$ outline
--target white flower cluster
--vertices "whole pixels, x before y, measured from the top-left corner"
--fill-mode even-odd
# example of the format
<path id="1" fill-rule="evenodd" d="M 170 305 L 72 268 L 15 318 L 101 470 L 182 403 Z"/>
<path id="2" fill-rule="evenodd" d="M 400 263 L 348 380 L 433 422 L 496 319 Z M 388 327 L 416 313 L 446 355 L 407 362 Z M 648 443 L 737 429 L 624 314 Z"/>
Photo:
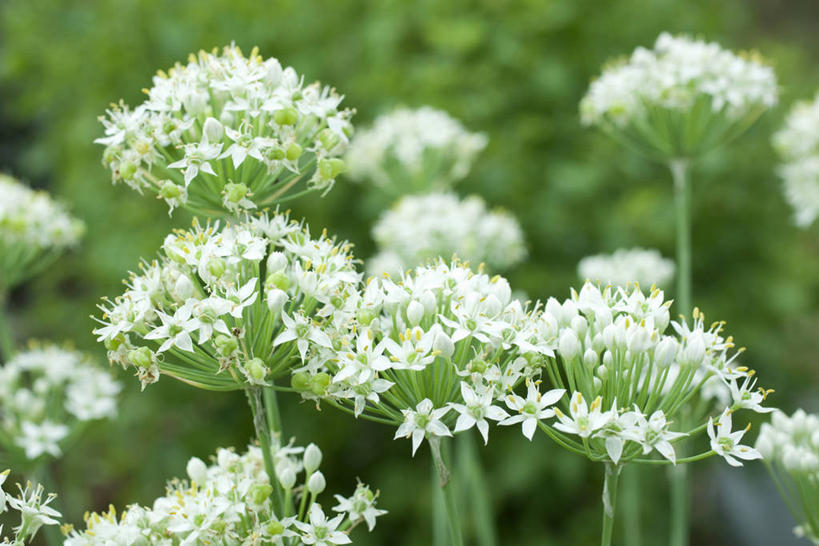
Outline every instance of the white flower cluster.
<path id="1" fill-rule="evenodd" d="M 147 190 L 164 199 L 171 209 L 181 206 L 214 216 L 267 206 L 278 201 L 299 181 L 307 179 L 307 190 L 328 190 L 345 165 L 339 156 L 344 153 L 352 133 L 352 111 L 338 109 L 343 98 L 333 90 L 318 83 L 304 85 L 303 78 L 291 67 L 283 68 L 276 58 L 263 59 L 255 48 L 247 58 L 234 44 L 222 49 L 191 55 L 186 65 L 177 64 L 166 73 L 161 71 L 155 76 L 146 101 L 133 109 L 122 103 L 112 106 L 101 119 L 106 135 L 95 142 L 105 145 L 102 163 L 112 171 L 114 183 L 121 180 L 140 193 Z"/>
<path id="2" fill-rule="evenodd" d="M 372 234 L 380 251 L 367 266 L 371 275 L 387 274 L 399 277 L 401 273 L 413 267 L 441 257 L 450 258 L 453 254 L 463 261 L 475 264 L 485 264 L 490 271 L 504 270 L 520 262 L 526 254 L 521 227 L 513 216 L 503 210 L 489 211 L 484 201 L 479 196 L 471 196 L 461 200 L 457 195 L 448 192 L 405 196 L 394 207 L 383 214 L 373 228 Z"/>
<path id="3" fill-rule="evenodd" d="M 45 192 L 33 190 L 8 175 L 0 174 L 0 262 L 0 292 L 13 286 L 25 278 L 46 266 L 64 250 L 76 245 L 84 232 L 84 224 L 68 214 L 64 207 L 50 198 Z"/>
<path id="4" fill-rule="evenodd" d="M 111 362 L 135 366 L 143 387 L 164 373 L 198 387 L 216 390 L 242 389 L 249 385 L 265 385 L 290 371 L 290 366 L 304 357 L 308 344 L 329 345 L 330 341 L 325 331 L 327 325 L 344 320 L 354 311 L 360 277 L 346 243 L 338 244 L 325 235 L 313 239 L 307 228 L 281 214 L 262 215 L 219 229 L 218 224 L 201 227 L 195 222 L 192 230 L 174 232 L 165 239 L 159 260 L 141 264 L 141 274 L 131 276 L 126 293 L 100 306 L 104 313 L 95 332 L 106 345 Z"/>
<path id="5" fill-rule="evenodd" d="M 287 497 L 286 508 L 275 510 L 271 496 L 275 493 L 266 473 L 260 449 L 253 446 L 242 456 L 229 449 L 219 449 L 210 467 L 194 456 L 187 465 L 188 480 L 173 480 L 169 482 L 165 496 L 157 498 L 151 507 L 131 505 L 118 518 L 114 508 L 103 514 L 92 513 L 86 516 L 86 531 L 71 531 L 65 542 L 66 546 L 82 546 L 124 544 L 255 544 L 332 546 L 353 543 L 349 532 L 363 522 L 372 531 L 378 517 L 386 512 L 375 507 L 377 494 L 361 483 L 349 499 L 336 494 L 335 516 L 330 517 L 316 500 L 326 487 L 325 476 L 318 470 L 322 454 L 313 443 L 306 448 L 289 445 L 278 448 L 274 454 L 277 478 Z M 303 471 L 303 482 L 297 485 L 298 477 Z"/>
<path id="6" fill-rule="evenodd" d="M 396 438 L 412 438 L 413 453 L 425 438 L 435 439 L 476 426 L 486 442 L 490 420 L 503 425 L 521 424 L 523 434 L 530 440 L 538 427 L 563 446 L 597 461 L 626 462 L 656 450 L 671 462 L 677 462 L 672 443 L 688 435 L 689 431 L 671 431 L 672 419 L 682 406 L 697 401 L 709 379 L 719 381 L 729 400 L 716 421 L 703 422 L 695 431 L 703 432 L 708 424 L 712 450 L 730 462 L 755 456 L 730 430 L 730 413 L 743 409 L 767 412 L 761 405 L 768 392 L 755 389 L 754 372 L 733 364 L 732 341 L 721 336 L 722 323 L 705 328 L 703 316 L 697 311 L 692 324 L 670 322 L 667 302 L 659 289 L 646 296 L 639 289 L 605 288 L 589 283 L 562 304 L 555 299 L 529 310 L 511 298 L 511 290 L 504 278 L 475 274 L 461 265 L 440 263 L 418 268 L 398 282 L 388 278 L 368 282 L 355 317 L 346 327 L 330 333 L 330 347 L 317 346 L 293 379 L 293 386 L 307 398 L 321 398 L 358 416 L 397 426 Z M 670 324 L 676 334 L 664 333 Z"/>
<path id="7" fill-rule="evenodd" d="M 14 496 L 3 491 L 2 487 L 11 471 L 7 470 L 0 473 L 0 514 L 7 512 L 10 508 L 20 513 L 20 524 L 13 528 L 14 537 L 3 536 L 3 526 L 0 524 L 0 545 L 9 545 L 20 546 L 32 541 L 39 530 L 44 525 L 58 525 L 61 514 L 48 505 L 56 498 L 56 494 L 50 493 L 44 497 L 44 489 L 42 485 L 32 485 L 29 481 L 24 488 L 18 482 L 17 486 L 19 493 Z"/>
<path id="8" fill-rule="evenodd" d="M 34 460 L 46 454 L 55 457 L 62 454 L 61 443 L 73 433 L 79 432 L 83 422 L 114 417 L 117 409 L 117 399 L 121 386 L 108 370 L 100 368 L 86 355 L 77 351 L 50 345 L 33 345 L 30 349 L 16 354 L 0 368 L 0 440 L 8 455 L 20 460 L 21 465 L 27 460 Z"/>
<path id="9" fill-rule="evenodd" d="M 467 175 L 476 156 L 488 143 L 484 134 L 468 132 L 461 123 L 442 111 L 426 106 L 416 109 L 400 108 L 377 118 L 370 129 L 358 132 L 353 140 L 346 158 L 350 176 L 358 180 L 367 180 L 378 186 L 401 194 L 432 189 L 443 189 L 462 179 Z"/>
<path id="10" fill-rule="evenodd" d="M 712 111 L 723 113 L 733 119 L 743 118 L 756 110 L 771 107 L 777 103 L 777 84 L 774 72 L 754 55 L 739 56 L 713 43 L 663 33 L 657 39 L 653 49 L 637 48 L 628 60 L 615 63 L 607 67 L 599 78 L 595 80 L 581 103 L 582 121 L 587 124 L 596 124 L 605 119 L 617 124 L 626 124 L 645 115 L 645 107 L 658 107 L 671 110 L 689 111 L 700 101 L 706 100 L 705 106 Z"/>
<path id="11" fill-rule="evenodd" d="M 819 544 L 819 416 L 807 413 L 800 408 L 790 417 L 779 411 L 773 413 L 771 422 L 762 425 L 755 447 L 762 455 L 772 475 L 799 525 L 795 530 L 796 534 L 812 540 L 814 544 Z"/>
<path id="12" fill-rule="evenodd" d="M 656 285 L 660 287 L 666 287 L 671 281 L 674 274 L 675 266 L 673 261 L 662 257 L 659 251 L 652 249 L 635 248 L 631 249 L 619 249 L 611 254 L 601 254 L 585 257 L 578 263 L 578 274 L 581 279 L 598 281 L 604 284 L 611 284 L 624 287 L 631 283 L 637 283 L 643 286 L 649 286 Z"/>
<path id="13" fill-rule="evenodd" d="M 788 116 L 784 127 L 775 134 L 773 142 L 783 161 L 778 173 L 784 182 L 784 191 L 786 199 L 795 211 L 795 222 L 803 228 L 812 224 L 819 214 L 819 93 L 813 100 L 797 103 Z"/>

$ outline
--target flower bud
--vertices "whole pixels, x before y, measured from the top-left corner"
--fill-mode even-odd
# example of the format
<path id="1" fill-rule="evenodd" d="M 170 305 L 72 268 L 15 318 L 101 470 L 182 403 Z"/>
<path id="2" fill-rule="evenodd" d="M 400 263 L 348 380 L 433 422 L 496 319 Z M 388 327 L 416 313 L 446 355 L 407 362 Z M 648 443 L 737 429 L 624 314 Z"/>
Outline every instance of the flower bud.
<path id="1" fill-rule="evenodd" d="M 695 366 L 699 365 L 705 357 L 705 343 L 701 332 L 692 332 L 687 339 L 683 348 L 682 349 L 680 357 L 681 364 Z"/>
<path id="2" fill-rule="evenodd" d="M 600 378 L 602 380 L 606 380 L 608 376 L 608 369 L 609 368 L 604 365 L 599 365 L 596 371 L 596 376 Z"/>
<path id="3" fill-rule="evenodd" d="M 275 251 L 271 252 L 267 259 L 266 266 L 268 273 L 283 272 L 288 265 L 288 261 L 286 256 L 283 252 Z"/>
<path id="4" fill-rule="evenodd" d="M 326 487 L 326 481 L 323 475 L 320 471 L 317 471 L 312 474 L 308 480 L 307 484 L 307 488 L 310 493 L 314 495 L 317 495 L 324 491 Z"/>
<path id="5" fill-rule="evenodd" d="M 194 287 L 190 278 L 186 275 L 180 275 L 174 285 L 173 292 L 173 296 L 180 301 L 184 301 L 194 296 Z"/>
<path id="6" fill-rule="evenodd" d="M 597 353 L 590 348 L 584 352 L 583 359 L 584 363 L 589 369 L 593 369 L 599 362 L 599 357 Z"/>
<path id="7" fill-rule="evenodd" d="M 596 376 L 595 376 L 592 381 L 595 394 L 596 393 L 600 391 L 602 387 L 602 379 Z"/>
<path id="8" fill-rule="evenodd" d="M 654 363 L 659 367 L 665 367 L 671 364 L 676 358 L 679 346 L 678 342 L 672 336 L 666 336 L 656 345 L 654 352 Z"/>
<path id="9" fill-rule="evenodd" d="M 579 357 L 582 349 L 581 343 L 576 333 L 572 330 L 566 329 L 560 337 L 558 347 L 560 353 L 564 360 L 570 361 L 577 357 Z"/>
<path id="10" fill-rule="evenodd" d="M 296 482 L 296 474 L 291 464 L 287 461 L 284 461 L 276 467 L 276 473 L 280 483 L 287 491 L 293 488 Z"/>
<path id="11" fill-rule="evenodd" d="M 261 358 L 253 358 L 246 363 L 245 368 L 248 374 L 253 381 L 258 382 L 262 382 L 267 374 L 268 370 Z"/>
<path id="12" fill-rule="evenodd" d="M 207 262 L 207 270 L 209 274 L 216 278 L 221 278 L 224 273 L 226 269 L 226 263 L 224 259 L 218 257 L 214 257 Z"/>
<path id="13" fill-rule="evenodd" d="M 294 125 L 298 120 L 298 111 L 294 108 L 290 107 L 286 107 L 281 109 L 274 112 L 273 118 L 276 124 L 281 125 Z"/>
<path id="14" fill-rule="evenodd" d="M 292 375 L 291 382 L 291 386 L 298 392 L 304 392 L 310 389 L 310 377 L 308 373 L 302 372 L 297 372 Z"/>
<path id="15" fill-rule="evenodd" d="M 331 378 L 328 373 L 321 372 L 314 375 L 310 380 L 310 389 L 312 393 L 318 396 L 324 395 Z"/>
<path id="16" fill-rule="evenodd" d="M 233 337 L 221 334 L 215 337 L 213 342 L 214 346 L 219 354 L 224 357 L 232 356 L 238 349 L 238 340 Z"/>
<path id="17" fill-rule="evenodd" d="M 217 120 L 212 117 L 208 117 L 203 126 L 203 133 L 207 140 L 212 143 L 216 143 L 221 141 L 224 133 L 223 125 Z"/>
<path id="18" fill-rule="evenodd" d="M 207 480 L 207 466 L 202 460 L 196 457 L 192 457 L 188 462 L 186 468 L 187 473 L 190 479 L 200 485 L 204 484 Z"/>
<path id="19" fill-rule="evenodd" d="M 287 293 L 278 289 L 274 289 L 266 292 L 266 299 L 268 308 L 273 314 L 280 314 L 284 306 L 289 299 Z"/>
<path id="20" fill-rule="evenodd" d="M 120 164 L 119 171 L 121 177 L 126 180 L 131 180 L 136 173 L 138 166 L 133 162 L 129 161 L 125 161 Z"/>
<path id="21" fill-rule="evenodd" d="M 576 333 L 579 338 L 584 338 L 588 329 L 588 322 L 583 316 L 577 315 L 571 319 L 570 328 Z"/>
<path id="22" fill-rule="evenodd" d="M 438 301 L 433 292 L 429 290 L 426 290 L 421 294 L 420 301 L 424 308 L 425 314 L 431 314 L 436 312 L 438 308 Z"/>
<path id="23" fill-rule="evenodd" d="M 290 288 L 291 284 L 290 280 L 286 273 L 282 270 L 278 270 L 271 274 L 267 277 L 265 285 L 268 290 L 275 288 L 284 291 L 288 290 Z"/>
<path id="24" fill-rule="evenodd" d="M 248 489 L 248 497 L 252 505 L 263 505 L 267 499 L 269 499 L 273 491 L 272 486 L 268 483 L 255 483 Z"/>
<path id="25" fill-rule="evenodd" d="M 441 356 L 446 359 L 451 358 L 455 351 L 455 347 L 452 340 L 443 330 L 439 330 L 436 334 L 433 341 L 433 349 L 439 351 Z"/>
<path id="26" fill-rule="evenodd" d="M 314 473 L 319 467 L 322 460 L 322 452 L 313 442 L 305 448 L 303 459 L 304 467 L 307 473 Z"/>
<path id="27" fill-rule="evenodd" d="M 319 135 L 319 140 L 323 147 L 327 150 L 331 150 L 337 146 L 340 141 L 338 135 L 328 128 L 323 130 Z"/>
<path id="28" fill-rule="evenodd" d="M 142 346 L 129 351 L 126 356 L 128 361 L 139 368 L 149 368 L 155 361 L 155 354 L 147 347 Z"/>
<path id="29" fill-rule="evenodd" d="M 294 161 L 298 159 L 302 155 L 303 151 L 302 147 L 298 143 L 292 142 L 287 148 L 285 152 L 285 157 L 290 161 Z"/>
<path id="30" fill-rule="evenodd" d="M 249 192 L 249 188 L 245 184 L 227 183 L 225 186 L 225 196 L 227 201 L 231 203 L 237 204 L 247 196 Z"/>
<path id="31" fill-rule="evenodd" d="M 406 313 L 408 321 L 411 326 L 416 326 L 420 323 L 424 316 L 424 306 L 420 303 L 418 301 L 412 300 L 407 307 Z"/>
<path id="32" fill-rule="evenodd" d="M 376 313 L 372 309 L 368 308 L 360 308 L 357 312 L 356 317 L 359 323 L 364 326 L 369 326 L 371 322 L 375 319 Z"/>
<path id="33" fill-rule="evenodd" d="M 267 533 L 272 537 L 275 537 L 283 533 L 284 527 L 280 522 L 273 520 L 268 522 L 266 528 Z"/>
<path id="34" fill-rule="evenodd" d="M 166 181 L 162 186 L 159 193 L 160 197 L 164 199 L 175 199 L 181 196 L 184 190 L 185 189 L 171 181 Z"/>

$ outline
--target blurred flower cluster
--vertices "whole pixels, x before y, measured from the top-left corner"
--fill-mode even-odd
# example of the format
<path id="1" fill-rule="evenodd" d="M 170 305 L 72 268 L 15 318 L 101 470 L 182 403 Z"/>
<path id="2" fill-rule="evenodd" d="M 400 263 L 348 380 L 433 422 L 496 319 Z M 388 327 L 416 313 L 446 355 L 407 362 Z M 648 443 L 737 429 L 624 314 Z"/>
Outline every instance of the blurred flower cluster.
<path id="1" fill-rule="evenodd" d="M 402 272 L 440 257 L 450 258 L 453 254 L 463 261 L 477 265 L 484 264 L 491 271 L 503 271 L 525 259 L 526 252 L 521 226 L 512 215 L 502 210 L 489 211 L 482 198 L 475 196 L 460 199 L 452 192 L 405 196 L 389 210 L 382 214 L 371 232 L 380 252 L 368 261 L 368 272 L 376 276 L 385 273 L 398 277 Z"/>
<path id="2" fill-rule="evenodd" d="M 722 48 L 719 44 L 663 33 L 657 39 L 653 49 L 637 48 L 629 58 L 610 63 L 598 79 L 594 80 L 580 105 L 582 123 L 589 125 L 599 125 L 631 143 L 667 158 L 695 156 L 733 138 L 744 130 L 766 109 L 776 104 L 778 93 L 777 82 L 773 69 L 763 63 L 757 54 L 738 55 Z"/>
<path id="3" fill-rule="evenodd" d="M 63 206 L 53 200 L 44 192 L 36 191 L 7 175 L 0 174 L 0 262 L 0 293 L 4 292 L 48 265 L 65 250 L 76 245 L 86 229 L 80 220 L 70 216 Z"/>
<path id="4" fill-rule="evenodd" d="M 619 249 L 611 254 L 601 254 L 585 257 L 578 263 L 578 274 L 581 279 L 598 281 L 604 284 L 611 284 L 624 287 L 630 283 L 635 283 L 648 287 L 656 284 L 659 287 L 667 287 L 673 278 L 675 269 L 673 261 L 662 257 L 659 251 L 652 249 L 635 248 L 631 249 Z"/>
<path id="5" fill-rule="evenodd" d="M 798 536 L 803 536 L 809 539 L 815 544 L 819 544 L 819 416 L 807 413 L 800 409 L 790 416 L 778 411 L 773 414 L 771 422 L 762 425 L 755 447 L 763 456 L 766 464 L 786 503 L 799 524 L 795 531 Z"/>
<path id="6" fill-rule="evenodd" d="M 784 192 L 786 199 L 795 211 L 795 222 L 802 227 L 810 226 L 819 214 L 819 93 L 812 101 L 805 101 L 796 104 L 789 114 L 784 127 L 774 135 L 773 142 L 783 161 L 778 173 L 784 182 Z"/>
<path id="7" fill-rule="evenodd" d="M 117 399 L 121 386 L 109 371 L 98 366 L 89 356 L 77 351 L 48 344 L 32 344 L 29 349 L 18 353 L 0 368 L 0 443 L 6 452 L 7 457 L 24 466 L 27 460 L 33 461 L 44 455 L 55 457 L 61 456 L 63 446 L 79 434 L 85 422 L 115 417 L 117 409 Z"/>
<path id="8" fill-rule="evenodd" d="M 247 58 L 235 44 L 222 49 L 191 55 L 187 64 L 178 64 L 166 72 L 161 71 L 155 76 L 146 101 L 133 109 L 123 103 L 113 105 L 101 119 L 106 135 L 95 141 L 105 146 L 102 163 L 111 170 L 114 182 L 122 181 L 138 192 L 148 191 L 165 200 L 171 211 L 179 205 L 209 216 L 219 216 L 267 206 L 279 201 L 300 181 L 306 181 L 306 187 L 298 195 L 314 190 L 328 191 L 345 165 L 339 157 L 345 150 L 352 132 L 352 111 L 338 109 L 343 98 L 333 90 L 318 83 L 305 85 L 302 77 L 291 67 L 284 68 L 275 58 L 262 59 L 255 48 Z"/>
<path id="9" fill-rule="evenodd" d="M 290 220 L 286 214 L 250 216 L 245 221 L 220 228 L 218 223 L 203 227 L 195 222 L 192 229 L 167 236 L 159 260 L 141 264 L 141 274 L 132 275 L 124 294 L 100 306 L 104 313 L 94 334 L 107 345 L 110 361 L 134 367 L 143 385 L 157 381 L 161 372 L 198 387 L 215 390 L 232 390 L 254 385 L 268 385 L 271 380 L 289 373 L 290 366 L 304 358 L 309 343 L 329 347 L 330 341 L 325 331 L 327 325 L 346 319 L 354 310 L 360 276 L 356 270 L 347 243 L 336 243 L 324 235 L 313 239 L 306 227 Z"/>
<path id="10" fill-rule="evenodd" d="M 219 449 L 210 467 L 197 457 L 192 458 L 187 465 L 188 479 L 174 479 L 168 483 L 166 494 L 156 499 L 151 507 L 132 505 L 118 516 L 113 506 L 103 514 L 86 514 L 86 529 L 82 531 L 70 530 L 65 546 L 81 546 L 123 544 L 242 544 L 309 545 L 326 546 L 352 543 L 349 533 L 362 522 L 372 531 L 377 517 L 387 512 L 375 507 L 377 494 L 361 483 L 349 499 L 336 494 L 337 505 L 329 513 L 316 501 L 327 485 L 323 475 L 318 469 L 323 455 L 313 443 L 306 448 L 296 447 L 291 444 L 275 448 L 276 478 L 284 489 L 285 507 L 277 510 L 271 497 L 273 488 L 264 468 L 262 453 L 259 448 L 251 446 L 246 453 L 240 455 L 229 449 Z"/>
<path id="11" fill-rule="evenodd" d="M 445 112 L 426 106 L 416 109 L 400 108 L 378 117 L 371 128 L 359 131 L 354 138 L 346 157 L 350 176 L 361 181 L 367 181 L 392 193 L 401 194 L 446 189 L 466 176 L 477 154 L 487 146 L 487 138 L 482 134 L 469 132 L 460 123 Z"/>

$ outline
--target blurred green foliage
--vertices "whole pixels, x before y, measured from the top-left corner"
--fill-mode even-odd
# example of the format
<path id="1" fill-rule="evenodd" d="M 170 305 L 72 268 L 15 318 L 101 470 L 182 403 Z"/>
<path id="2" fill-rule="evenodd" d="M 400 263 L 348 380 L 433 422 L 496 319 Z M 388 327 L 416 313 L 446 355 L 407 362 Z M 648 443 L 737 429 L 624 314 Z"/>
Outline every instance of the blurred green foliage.
<path id="1" fill-rule="evenodd" d="M 89 226 L 83 247 L 13 294 L 11 313 L 18 338 L 69 339 L 105 358 L 90 333 L 97 298 L 121 292 L 120 281 L 142 256 L 151 258 L 169 228 L 189 223 L 183 213 L 168 219 L 165 205 L 111 184 L 92 140 L 102 132 L 96 119 L 111 101 L 137 102 L 154 71 L 185 59 L 189 52 L 235 41 L 248 51 L 254 44 L 307 76 L 337 86 L 363 125 L 396 104 L 439 106 L 490 137 L 490 145 L 459 192 L 475 192 L 518 215 L 527 235 L 531 259 L 509 276 L 513 286 L 534 297 L 567 296 L 580 257 L 625 246 L 649 246 L 674 256 L 672 193 L 669 173 L 578 124 L 577 105 L 589 82 L 606 59 L 652 43 L 659 31 L 693 32 L 732 48 L 757 48 L 775 65 L 782 85 L 782 106 L 767 115 L 744 138 L 696 166 L 694 194 L 694 300 L 710 317 L 728 320 L 728 331 L 748 350 L 745 359 L 777 393 L 772 403 L 790 411 L 798 404 L 818 410 L 814 387 L 819 379 L 819 231 L 797 231 L 782 198 L 769 139 L 794 99 L 810 97 L 819 85 L 816 54 L 819 37 L 810 24 L 819 11 L 809 0 L 691 1 L 491 0 L 329 2 L 318 0 L 4 0 L 0 14 L 0 167 L 58 194 Z M 77 523 L 84 509 L 151 501 L 168 477 L 182 474 L 188 456 L 208 456 L 220 445 L 244 445 L 252 435 L 242 394 L 212 396 L 166 379 L 139 394 L 138 382 L 122 373 L 127 386 L 118 421 L 92 426 L 83 443 L 55 465 L 65 513 Z M 533 446 L 512 430 L 497 433 L 484 455 L 504 545 L 595 544 L 598 535 L 600 471 L 536 438 Z M 286 430 L 304 444 L 316 440 L 324 450 L 330 489 L 352 490 L 356 475 L 382 489 L 382 506 L 392 512 L 363 544 L 428 544 L 429 461 L 423 451 L 411 462 L 406 442 L 392 442 L 391 431 L 284 397 Z M 327 199 L 295 201 L 293 214 L 356 243 L 361 258 L 373 253 L 368 227 L 387 202 L 363 186 L 340 182 Z M 664 536 L 662 473 L 655 471 L 646 495 L 657 496 L 645 518 L 647 527 Z M 721 526 L 698 507 L 697 544 L 722 544 Z"/>

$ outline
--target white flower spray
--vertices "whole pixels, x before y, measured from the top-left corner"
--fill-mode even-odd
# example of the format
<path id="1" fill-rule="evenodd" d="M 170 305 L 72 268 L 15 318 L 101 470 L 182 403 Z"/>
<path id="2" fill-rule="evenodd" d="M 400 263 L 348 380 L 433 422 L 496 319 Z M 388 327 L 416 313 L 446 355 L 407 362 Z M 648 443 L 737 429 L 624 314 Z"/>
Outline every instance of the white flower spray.
<path id="1" fill-rule="evenodd" d="M 619 249 L 611 254 L 601 254 L 585 257 L 578 263 L 578 275 L 581 279 L 597 281 L 603 284 L 609 284 L 625 287 L 632 282 L 644 286 L 653 286 L 664 287 L 668 286 L 673 278 L 675 267 L 673 261 L 662 257 L 658 250 L 650 249 L 634 248 L 632 249 Z"/>

